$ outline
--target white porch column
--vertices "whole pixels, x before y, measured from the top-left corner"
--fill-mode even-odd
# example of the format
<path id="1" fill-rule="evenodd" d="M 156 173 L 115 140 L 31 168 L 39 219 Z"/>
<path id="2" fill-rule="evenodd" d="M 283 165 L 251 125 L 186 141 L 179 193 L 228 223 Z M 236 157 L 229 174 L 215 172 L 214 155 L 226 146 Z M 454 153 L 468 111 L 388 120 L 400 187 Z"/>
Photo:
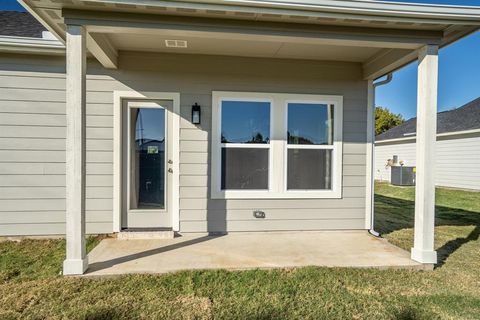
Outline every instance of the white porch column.
<path id="1" fill-rule="evenodd" d="M 85 30 L 84 26 L 68 25 L 66 43 L 66 117 L 67 121 L 66 140 L 66 259 L 63 265 L 63 274 L 68 275 L 83 274 L 88 266 L 85 243 L 85 121 L 86 99 L 86 43 Z"/>
<path id="2" fill-rule="evenodd" d="M 427 45 L 419 50 L 418 81 L 416 151 L 416 179 L 415 202 L 414 245 L 411 251 L 411 258 L 416 261 L 427 264 L 433 264 L 437 262 L 437 255 L 434 249 L 435 193 L 434 173 L 436 132 L 437 104 L 438 64 L 438 46 L 434 45 Z"/>

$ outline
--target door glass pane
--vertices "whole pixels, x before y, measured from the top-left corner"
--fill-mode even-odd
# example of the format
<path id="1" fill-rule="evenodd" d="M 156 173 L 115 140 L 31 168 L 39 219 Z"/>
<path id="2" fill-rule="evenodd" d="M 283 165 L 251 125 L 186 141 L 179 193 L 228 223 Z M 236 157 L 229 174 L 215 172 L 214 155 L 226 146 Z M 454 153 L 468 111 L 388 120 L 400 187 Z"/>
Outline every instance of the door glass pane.
<path id="1" fill-rule="evenodd" d="M 130 209 L 161 209 L 165 208 L 165 110 L 160 108 L 132 108 L 130 111 L 131 124 L 130 125 L 130 135 L 131 139 L 130 144 Z"/>
<path id="2" fill-rule="evenodd" d="M 268 189 L 268 176 L 269 148 L 222 148 L 222 164 L 221 168 L 222 172 L 221 185 L 222 190 L 231 189 Z"/>
<path id="3" fill-rule="evenodd" d="M 270 139 L 270 102 L 237 101 L 223 101 L 221 107 L 221 143 L 269 143 Z"/>
<path id="4" fill-rule="evenodd" d="M 288 103 L 288 144 L 295 144 L 329 145 L 333 144 L 333 122 L 334 120 L 333 105 L 321 104 L 297 103 Z"/>
<path id="5" fill-rule="evenodd" d="M 332 150 L 322 149 L 288 149 L 288 162 L 287 166 L 288 174 L 287 189 L 310 190 L 331 189 L 332 181 L 331 175 L 332 173 Z"/>

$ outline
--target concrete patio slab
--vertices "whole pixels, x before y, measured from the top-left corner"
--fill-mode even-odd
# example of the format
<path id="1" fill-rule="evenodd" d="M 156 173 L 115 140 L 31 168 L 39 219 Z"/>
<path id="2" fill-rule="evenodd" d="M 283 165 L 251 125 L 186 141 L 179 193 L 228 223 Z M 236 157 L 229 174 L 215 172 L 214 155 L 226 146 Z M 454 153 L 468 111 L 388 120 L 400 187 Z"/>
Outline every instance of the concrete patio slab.
<path id="1" fill-rule="evenodd" d="M 282 268 L 306 266 L 346 267 L 415 268 L 423 268 L 423 265 L 411 260 L 409 253 L 389 243 L 385 240 L 373 237 L 365 231 L 326 231 L 324 232 L 302 232 L 236 233 L 220 236 L 187 235 L 171 239 L 126 240 L 116 239 L 105 239 L 89 253 L 90 266 L 86 275 L 94 276 L 136 273 L 162 273 L 194 269 L 218 269 Z"/>

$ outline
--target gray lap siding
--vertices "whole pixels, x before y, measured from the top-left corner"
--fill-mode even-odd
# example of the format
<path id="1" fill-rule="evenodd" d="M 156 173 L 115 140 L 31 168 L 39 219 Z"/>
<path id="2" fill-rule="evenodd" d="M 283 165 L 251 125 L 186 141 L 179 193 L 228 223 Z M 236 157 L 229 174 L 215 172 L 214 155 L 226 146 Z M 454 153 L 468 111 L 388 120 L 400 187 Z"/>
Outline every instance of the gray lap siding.
<path id="1" fill-rule="evenodd" d="M 185 232 L 261 231 L 270 230 L 363 229 L 365 224 L 366 134 L 367 83 L 361 79 L 361 65 L 351 63 L 188 55 L 125 53 L 120 54 L 120 69 L 107 71 L 90 59 L 87 79 L 86 186 L 87 233 L 111 233 L 113 229 L 113 90 L 180 92 L 180 231 Z M 211 117 L 212 91 L 270 92 L 342 95 L 344 99 L 343 148 L 343 195 L 341 199 L 294 199 L 210 200 L 210 183 Z M 65 63 L 63 58 L 11 55 L 0 55 L 0 235 L 32 235 L 63 234 L 65 230 Z M 191 106 L 195 103 L 202 105 L 202 124 L 194 125 L 190 122 Z M 255 219 L 252 214 L 253 209 L 265 210 L 266 219 Z"/>

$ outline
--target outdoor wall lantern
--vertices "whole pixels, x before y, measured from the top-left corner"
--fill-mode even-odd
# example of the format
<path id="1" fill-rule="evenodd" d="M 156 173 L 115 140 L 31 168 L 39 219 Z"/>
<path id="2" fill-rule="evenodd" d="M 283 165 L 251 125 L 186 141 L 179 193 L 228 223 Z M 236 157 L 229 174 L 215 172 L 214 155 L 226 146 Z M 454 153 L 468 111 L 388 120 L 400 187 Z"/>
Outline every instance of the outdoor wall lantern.
<path id="1" fill-rule="evenodd" d="M 201 120 L 201 107 L 196 102 L 192 107 L 192 123 L 195 124 L 200 124 Z"/>

